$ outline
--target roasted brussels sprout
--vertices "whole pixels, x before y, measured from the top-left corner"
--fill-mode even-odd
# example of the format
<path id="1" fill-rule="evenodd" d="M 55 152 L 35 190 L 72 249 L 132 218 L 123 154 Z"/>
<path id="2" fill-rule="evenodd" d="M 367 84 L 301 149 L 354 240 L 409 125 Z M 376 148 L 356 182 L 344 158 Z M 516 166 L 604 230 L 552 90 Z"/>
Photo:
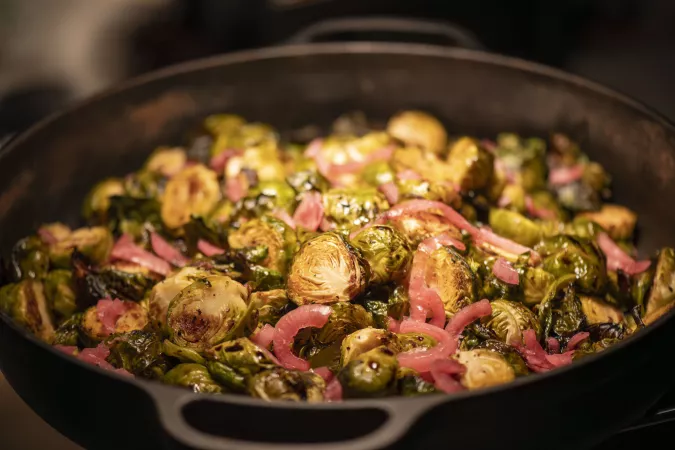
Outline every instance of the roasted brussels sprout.
<path id="1" fill-rule="evenodd" d="M 458 186 L 463 191 L 470 191 L 485 188 L 492 178 L 494 165 L 494 158 L 492 154 L 481 147 L 477 141 L 471 138 L 466 137 L 462 137 L 452 144 L 447 160 L 453 183 Z"/>
<path id="2" fill-rule="evenodd" d="M 162 230 L 164 226 L 160 215 L 161 206 L 158 200 L 153 198 L 135 198 L 128 196 L 112 196 L 110 199 L 110 205 L 107 216 L 108 226 L 112 231 L 118 234 L 129 234 L 137 241 L 141 241 L 147 238 L 147 230 L 151 228 L 155 230 Z"/>
<path id="3" fill-rule="evenodd" d="M 59 325 L 55 332 L 51 342 L 53 345 L 76 346 L 80 343 L 80 334 L 82 315 L 81 313 L 76 313 Z M 0 287 L 0 296 L 2 291 Z"/>
<path id="4" fill-rule="evenodd" d="M 411 351 L 417 349 L 423 349 L 430 348 L 436 345 L 437 341 L 433 338 L 425 334 L 417 333 L 400 333 L 396 335 L 399 349 L 403 352 Z M 391 348 L 395 350 L 395 347 Z"/>
<path id="5" fill-rule="evenodd" d="M 538 243 L 542 238 L 542 230 L 540 226 L 533 221 L 514 211 L 503 209 L 491 209 L 489 215 L 489 223 L 494 232 L 499 235 L 505 237 L 528 247 L 532 247 Z"/>
<path id="6" fill-rule="evenodd" d="M 175 175 L 183 169 L 187 161 L 187 155 L 184 149 L 177 147 L 160 147 L 155 150 L 146 161 L 145 170 L 167 177 L 171 177 Z"/>
<path id="7" fill-rule="evenodd" d="M 367 165 L 363 170 L 361 175 L 363 179 L 369 186 L 376 187 L 395 181 L 395 174 L 390 164 L 386 161 L 379 161 Z"/>
<path id="8" fill-rule="evenodd" d="M 4 312 L 14 319 L 18 324 L 28 329 L 41 339 L 48 342 L 53 338 L 54 332 L 54 327 L 47 300 L 44 293 L 44 288 L 41 282 L 27 279 L 14 284 L 5 285 L 0 290 L 0 311 Z"/>
<path id="9" fill-rule="evenodd" d="M 110 354 L 106 360 L 116 367 L 122 368 L 135 375 L 142 376 L 146 378 L 157 379 L 163 376 L 168 367 L 166 359 L 162 354 L 163 349 L 162 344 L 157 334 L 146 331 L 137 330 L 126 333 L 117 335 L 106 341 L 106 345 L 110 350 Z"/>
<path id="10" fill-rule="evenodd" d="M 546 145 L 543 140 L 536 138 L 523 139 L 514 134 L 503 133 L 497 136 L 497 140 L 496 157 L 499 162 L 498 166 L 500 170 L 507 173 L 508 177 L 513 179 L 516 184 L 520 184 L 527 192 L 542 189 L 546 187 L 546 165 L 544 159 Z"/>
<path id="11" fill-rule="evenodd" d="M 378 285 L 370 288 L 358 301 L 372 316 L 377 327 L 387 329 L 390 317 L 399 320 L 408 313 L 409 307 L 409 299 L 406 286 L 402 285 L 394 287 L 390 285 Z"/>
<path id="12" fill-rule="evenodd" d="M 526 196 L 527 194 L 524 188 L 519 184 L 506 184 L 501 191 L 498 201 L 499 205 L 522 214 L 526 212 Z"/>
<path id="13" fill-rule="evenodd" d="M 422 241 L 430 237 L 446 233 L 451 237 L 461 240 L 462 236 L 460 230 L 450 223 L 443 217 L 432 212 L 425 211 L 407 215 L 401 215 L 391 219 L 388 224 L 396 229 L 407 238 L 412 248 L 416 248 Z"/>
<path id="14" fill-rule="evenodd" d="M 67 319 L 75 313 L 77 309 L 76 294 L 71 272 L 66 270 L 56 270 L 47 274 L 44 283 L 44 290 L 50 309 L 59 320 Z"/>
<path id="15" fill-rule="evenodd" d="M 85 200 L 83 206 L 83 215 L 85 219 L 93 221 L 96 223 L 104 223 L 108 218 L 108 211 L 111 203 L 110 200 L 112 196 L 120 196 L 124 194 L 124 186 L 122 180 L 115 178 L 110 178 L 100 182 L 92 188 Z"/>
<path id="16" fill-rule="evenodd" d="M 248 170 L 253 172 L 259 181 L 268 181 L 283 180 L 285 176 L 284 166 L 279 154 L 277 142 L 273 140 L 267 140 L 248 147 L 239 155 L 234 156 L 228 159 L 225 169 L 225 178 L 228 179 L 234 178 Z"/>
<path id="17" fill-rule="evenodd" d="M 286 272 L 287 264 L 295 250 L 297 245 L 297 241 L 295 233 L 284 223 L 276 219 L 269 217 L 265 217 L 261 219 L 253 219 L 245 223 L 237 230 L 232 231 L 228 237 L 229 246 L 234 250 L 248 248 L 264 246 L 267 250 L 267 256 L 259 264 L 270 269 L 276 270 L 282 274 Z"/>
<path id="18" fill-rule="evenodd" d="M 540 313 L 544 329 L 545 335 L 549 335 L 551 330 L 557 335 L 563 337 L 569 337 L 581 330 L 586 324 L 581 302 L 577 296 L 574 285 L 571 284 L 564 289 L 562 298 L 558 300 L 557 298 L 546 304 L 546 308 L 541 308 Z"/>
<path id="19" fill-rule="evenodd" d="M 425 380 L 414 370 L 407 368 L 399 368 L 397 376 L 397 390 L 400 395 L 408 397 L 416 396 L 420 395 L 433 394 L 438 392 L 433 384 Z"/>
<path id="20" fill-rule="evenodd" d="M 525 361 L 518 351 L 511 345 L 495 339 L 489 339 L 480 343 L 475 349 L 485 349 L 499 354 L 510 364 L 515 373 L 516 377 L 523 376 L 529 374 L 529 370 Z"/>
<path id="21" fill-rule="evenodd" d="M 582 217 L 598 224 L 605 230 L 612 239 L 617 240 L 623 240 L 631 238 L 633 234 L 637 220 L 637 216 L 634 212 L 627 208 L 619 205 L 611 204 L 604 204 L 599 211 L 585 212 L 578 215 Z"/>
<path id="22" fill-rule="evenodd" d="M 361 354 L 357 358 L 352 360 L 341 369 L 337 376 L 343 388 L 343 397 L 348 398 L 379 397 L 393 394 L 396 388 L 398 364 L 394 351 L 385 346 L 381 346 Z"/>
<path id="23" fill-rule="evenodd" d="M 604 257 L 594 245 L 586 239 L 562 235 L 546 238 L 534 248 L 544 257 L 542 268 L 556 277 L 568 274 L 574 274 L 576 278 L 576 283 L 582 292 L 593 294 L 603 294 L 607 280 L 607 275 Z"/>
<path id="24" fill-rule="evenodd" d="M 173 342 L 184 347 L 200 350 L 204 350 L 210 347 L 243 334 L 247 330 L 254 329 L 257 322 L 257 315 L 248 308 L 248 291 L 244 286 L 228 277 L 213 275 L 198 279 L 183 289 L 170 302 L 167 313 L 167 325 L 170 337 Z"/>
<path id="25" fill-rule="evenodd" d="M 50 259 L 54 266 L 61 268 L 70 268 L 71 257 L 74 249 L 83 255 L 91 262 L 97 264 L 101 264 L 107 261 L 113 246 L 113 239 L 112 235 L 108 229 L 103 227 L 93 227 L 91 228 L 81 228 L 74 231 L 67 236 L 49 245 L 48 249 L 49 253 Z"/>
<path id="26" fill-rule="evenodd" d="M 246 378 L 238 373 L 230 367 L 222 363 L 215 361 L 208 361 L 206 364 L 209 371 L 214 380 L 223 386 L 228 390 L 237 393 L 245 393 L 247 388 Z"/>
<path id="27" fill-rule="evenodd" d="M 477 277 L 463 258 L 453 248 L 443 247 L 430 254 L 425 277 L 427 284 L 438 292 L 444 305 L 446 315 L 451 316 L 465 306 L 475 301 L 477 292 Z"/>
<path id="28" fill-rule="evenodd" d="M 251 303 L 256 305 L 258 309 L 259 325 L 269 324 L 275 326 L 279 319 L 283 315 L 295 306 L 288 298 L 285 289 L 275 289 L 267 291 L 261 291 L 251 294 Z"/>
<path id="29" fill-rule="evenodd" d="M 541 302 L 545 294 L 548 287 L 554 282 L 555 278 L 554 276 L 542 269 L 537 267 L 527 267 L 524 272 L 524 276 L 522 280 L 523 288 L 523 303 L 528 306 L 532 306 Z"/>
<path id="30" fill-rule="evenodd" d="M 230 114 L 215 114 L 207 117 L 204 121 L 204 128 L 209 132 L 215 136 L 222 136 L 229 138 L 235 135 L 244 124 L 246 124 L 246 120 L 238 115 Z M 216 146 L 213 149 L 214 155 L 228 148 L 230 145 L 226 145 L 221 148 Z"/>
<path id="31" fill-rule="evenodd" d="M 359 251 L 370 265 L 371 271 L 370 283 L 385 283 L 399 278 L 407 269 L 412 259 L 412 252 L 405 237 L 393 228 L 385 225 L 374 225 L 361 231 L 349 241 Z"/>
<path id="32" fill-rule="evenodd" d="M 328 345 L 336 342 L 341 343 L 345 337 L 356 331 L 373 326 L 373 318 L 361 305 L 344 302 L 332 304 L 331 313 L 325 325 L 320 329 L 307 329 L 312 331 L 312 341 L 318 345 Z"/>
<path id="33" fill-rule="evenodd" d="M 675 299 L 673 292 L 675 289 L 675 251 L 671 248 L 665 248 L 660 251 L 657 262 L 653 285 L 646 305 L 646 316 L 653 314 L 657 311 L 672 304 Z"/>
<path id="34" fill-rule="evenodd" d="M 324 401 L 324 392 L 326 384 L 320 376 L 311 372 L 306 372 L 292 371 L 278 367 L 273 369 L 260 372 L 253 376 L 248 382 L 248 391 L 252 396 L 269 401 L 273 400 L 296 401 L 319 402 Z"/>
<path id="35" fill-rule="evenodd" d="M 99 306 L 93 306 L 87 309 L 83 314 L 81 325 L 82 338 L 87 346 L 93 346 L 113 334 L 125 333 L 137 330 L 144 330 L 149 323 L 148 312 L 140 304 L 128 301 L 124 301 L 122 311 L 115 321 L 114 325 L 112 329 L 102 321 L 103 313 L 99 310 Z M 116 302 L 122 302 L 119 300 L 113 300 Z"/>
<path id="36" fill-rule="evenodd" d="M 470 390 L 494 386 L 512 381 L 516 376 L 514 369 L 500 353 L 485 349 L 476 349 L 468 351 L 460 351 L 456 359 L 467 369 L 461 376 L 460 381 L 463 386 Z"/>
<path id="37" fill-rule="evenodd" d="M 456 206 L 461 198 L 458 193 L 450 182 L 429 181 L 424 179 L 406 179 L 396 178 L 396 184 L 398 191 L 398 196 L 399 200 L 416 199 L 423 199 L 440 202 Z"/>
<path id="38" fill-rule="evenodd" d="M 492 314 L 481 321 L 490 329 L 503 341 L 507 343 L 513 343 L 522 342 L 522 332 L 528 329 L 534 329 L 539 337 L 541 334 L 541 328 L 538 320 L 532 311 L 520 303 L 500 299 L 491 302 L 492 310 Z"/>
<path id="39" fill-rule="evenodd" d="M 341 361 L 340 365 L 343 366 L 356 359 L 362 354 L 380 346 L 385 346 L 396 352 L 400 351 L 397 335 L 382 329 L 368 327 L 356 331 L 345 337 L 341 344 Z"/>
<path id="40" fill-rule="evenodd" d="M 10 277 L 15 281 L 19 281 L 23 279 L 39 279 L 45 276 L 49 268 L 49 258 L 46 247 L 38 237 L 34 236 L 19 240 L 14 246 L 11 253 L 10 262 Z"/>
<path id="41" fill-rule="evenodd" d="M 339 233 L 324 233 L 309 240 L 304 243 L 294 257 L 289 272 L 287 282 L 287 290 L 289 297 L 294 303 L 301 305 L 311 303 L 333 303 L 343 301 L 350 301 L 363 291 L 369 278 L 369 268 Z"/>
<path id="42" fill-rule="evenodd" d="M 275 365 L 264 352 L 247 338 L 240 338 L 235 340 L 222 343 L 207 350 L 205 353 L 208 359 L 216 361 L 226 365 L 242 376 L 249 377 L 263 370 L 274 368 Z"/>
<path id="43" fill-rule="evenodd" d="M 380 212 L 389 209 L 389 205 L 383 195 L 374 188 L 340 188 L 338 189 L 331 189 L 322 196 L 325 219 L 336 225 L 340 229 L 346 229 L 348 230 L 366 225 L 378 216 Z"/>
<path id="44" fill-rule="evenodd" d="M 260 217 L 265 214 L 269 213 L 276 209 L 282 209 L 291 215 L 294 211 L 296 203 L 296 191 L 284 181 L 266 181 L 258 184 L 255 188 L 250 190 L 246 197 L 242 201 L 238 208 L 238 214 L 248 218 L 253 217 Z"/>
<path id="45" fill-rule="evenodd" d="M 207 368 L 202 365 L 191 363 L 185 363 L 178 365 L 166 373 L 161 380 L 165 383 L 189 388 L 195 392 L 210 393 L 222 393 L 222 387 L 213 380 Z"/>
<path id="46" fill-rule="evenodd" d="M 217 205 L 221 197 L 221 192 L 216 173 L 201 164 L 196 164 L 183 169 L 170 179 L 167 184 L 162 198 L 161 211 L 161 219 L 168 228 L 178 228 L 188 223 L 192 214 L 199 216 L 207 214 Z"/>
<path id="47" fill-rule="evenodd" d="M 319 173 L 313 170 L 305 170 L 303 171 L 297 171 L 287 176 L 286 179 L 287 184 L 291 186 L 297 194 L 301 194 L 305 192 L 311 191 L 324 192 L 328 190 L 331 184 Z"/>
<path id="48" fill-rule="evenodd" d="M 579 296 L 582 311 L 585 317 L 586 323 L 590 325 L 608 323 L 621 324 L 624 320 L 624 316 L 621 310 L 611 305 L 596 297 L 584 296 Z"/>
<path id="49" fill-rule="evenodd" d="M 387 132 L 393 137 L 403 142 L 407 145 L 420 147 L 431 151 L 438 154 L 444 152 L 447 141 L 447 134 L 442 124 L 434 117 L 427 113 L 420 111 L 411 110 L 404 111 L 392 117 L 387 124 Z"/>

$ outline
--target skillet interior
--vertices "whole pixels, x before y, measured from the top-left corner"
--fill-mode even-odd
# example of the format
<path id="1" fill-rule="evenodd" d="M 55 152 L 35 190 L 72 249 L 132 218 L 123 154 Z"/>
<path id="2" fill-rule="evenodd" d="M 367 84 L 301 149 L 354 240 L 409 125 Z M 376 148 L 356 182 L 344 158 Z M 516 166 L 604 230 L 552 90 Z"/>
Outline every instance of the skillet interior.
<path id="1" fill-rule="evenodd" d="M 569 133 L 614 176 L 615 197 L 638 212 L 642 229 L 641 250 L 650 252 L 660 246 L 674 243 L 675 214 L 665 202 L 675 194 L 675 180 L 671 173 L 675 167 L 675 132 L 663 120 L 625 98 L 574 77 L 560 76 L 558 72 L 514 60 L 471 52 L 402 44 L 328 44 L 243 53 L 181 66 L 138 80 L 40 124 L 0 154 L 0 253 L 6 254 L 13 242 L 44 221 L 62 220 L 77 224 L 80 204 L 89 187 L 104 176 L 121 175 L 139 166 L 156 144 L 182 144 L 184 131 L 212 112 L 232 111 L 254 120 L 266 121 L 282 130 L 304 125 L 311 121 L 324 126 L 342 112 L 357 109 L 382 120 L 402 108 L 422 108 L 439 116 L 451 131 L 487 135 L 506 130 L 544 136 L 554 129 Z M 591 371 L 572 370 L 562 391 L 576 387 L 575 396 L 564 405 L 557 404 L 567 391 L 550 395 L 548 400 L 564 414 L 592 385 L 595 390 L 619 389 L 626 380 L 602 378 L 621 360 L 625 369 L 649 365 L 643 352 L 626 350 L 598 360 L 594 379 Z M 479 401 L 462 400 L 452 408 L 476 414 L 496 428 L 509 426 L 503 414 L 488 414 L 489 405 L 511 405 L 519 392 L 530 397 L 533 389 L 525 393 L 526 384 Z M 446 408 L 421 424 L 416 434 L 434 440 L 451 410 Z M 653 386 L 633 408 L 638 414 L 665 384 L 654 379 Z M 666 331 L 647 335 L 652 346 L 662 345 Z M 596 426 L 615 424 L 618 417 L 609 413 Z M 557 386 L 549 381 L 538 384 L 540 395 Z M 592 431 L 582 426 L 568 434 L 573 438 Z M 464 419 L 455 413 L 453 428 L 461 431 Z M 516 409 L 528 417 L 527 400 Z M 4 368 L 9 351 L 1 353 Z M 597 394 L 595 401 L 612 398 Z M 538 406 L 531 400 L 530 409 Z"/>

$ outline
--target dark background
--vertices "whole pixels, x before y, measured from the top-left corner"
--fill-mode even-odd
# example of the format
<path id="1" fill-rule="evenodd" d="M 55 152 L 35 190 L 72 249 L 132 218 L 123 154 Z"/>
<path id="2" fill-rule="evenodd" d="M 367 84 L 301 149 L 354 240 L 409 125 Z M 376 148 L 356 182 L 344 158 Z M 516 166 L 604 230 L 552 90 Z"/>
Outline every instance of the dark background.
<path id="1" fill-rule="evenodd" d="M 299 30 L 322 19 L 361 16 L 400 16 L 449 21 L 471 31 L 488 50 L 537 61 L 573 72 L 606 84 L 637 98 L 675 120 L 675 0 L 478 0 L 464 1 L 442 0 L 30 0 L 0 0 L 0 146 L 3 136 L 24 129 L 44 115 L 132 76 L 178 62 L 213 54 L 283 43 Z M 0 439 L 11 448 L 72 448 L 70 444 L 47 426 L 18 399 L 0 376 Z M 671 425 L 660 425 L 624 432 L 603 446 L 601 450 L 654 447 L 675 430 Z M 435 44 L 449 44 L 442 39 L 423 39 L 418 35 L 356 33 L 331 36 L 335 39 L 391 39 L 424 41 Z M 653 413 L 675 406 L 675 401 L 666 400 Z M 553 426 L 574 426 L 570 417 L 570 423 Z"/>

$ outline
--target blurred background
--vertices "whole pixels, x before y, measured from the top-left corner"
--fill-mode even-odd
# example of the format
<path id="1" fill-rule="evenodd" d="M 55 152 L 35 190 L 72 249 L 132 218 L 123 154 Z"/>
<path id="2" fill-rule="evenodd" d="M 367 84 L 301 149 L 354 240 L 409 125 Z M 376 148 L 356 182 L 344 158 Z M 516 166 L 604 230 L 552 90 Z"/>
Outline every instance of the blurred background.
<path id="1" fill-rule="evenodd" d="M 473 0 L 469 1 L 433 0 L 0 0 L 0 145 L 4 136 L 24 129 L 47 114 L 135 75 L 186 60 L 243 49 L 282 44 L 300 30 L 320 20 L 361 16 L 397 16 L 446 20 L 472 32 L 489 51 L 522 57 L 565 69 L 608 85 L 639 99 L 673 119 L 675 112 L 675 0 Z M 77 448 L 44 423 L 21 402 L 0 375 L 0 440 L 2 449 L 43 448 Z M 603 448 L 647 447 L 646 435 L 657 440 L 670 433 L 670 429 L 651 430 L 646 433 L 623 433 Z M 324 39 L 407 39 L 425 41 L 421 36 L 379 35 L 364 33 L 341 33 Z M 437 39 L 427 41 L 434 44 L 448 44 Z"/>

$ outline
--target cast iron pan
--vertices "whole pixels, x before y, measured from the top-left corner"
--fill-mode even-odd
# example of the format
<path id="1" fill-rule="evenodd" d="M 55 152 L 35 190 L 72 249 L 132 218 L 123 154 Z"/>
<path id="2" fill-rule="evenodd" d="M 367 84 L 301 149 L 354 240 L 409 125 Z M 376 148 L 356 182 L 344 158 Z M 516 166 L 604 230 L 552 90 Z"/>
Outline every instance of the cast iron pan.
<path id="1" fill-rule="evenodd" d="M 675 211 L 669 203 L 675 196 L 675 128 L 662 118 L 636 102 L 603 87 L 568 74 L 519 60 L 474 51 L 408 44 L 334 43 L 308 44 L 243 52 L 189 63 L 137 79 L 43 121 L 15 140 L 0 153 L 0 251 L 7 254 L 13 242 L 44 222 L 59 220 L 77 225 L 80 204 L 90 186 L 103 177 L 124 174 L 138 167 L 156 144 L 183 144 L 184 132 L 210 113 L 229 111 L 272 124 L 282 131 L 312 122 L 324 126 L 342 112 L 358 109 L 379 120 L 405 108 L 421 108 L 439 116 L 452 131 L 487 136 L 506 130 L 544 136 L 554 129 L 569 133 L 614 176 L 615 198 L 638 212 L 642 228 L 641 251 L 651 252 L 661 245 L 675 244 Z M 202 395 L 152 382 L 124 379 L 64 356 L 12 324 L 5 315 L 0 319 L 0 368 L 17 393 L 52 426 L 86 448 L 192 448 L 262 450 L 413 448 L 531 449 L 588 448 L 643 414 L 667 388 L 675 370 L 668 356 L 675 342 L 675 321 L 671 314 L 634 337 L 596 356 L 554 372 L 522 378 L 505 386 L 457 395 L 346 401 L 339 404 L 269 404 L 247 397 Z"/>

